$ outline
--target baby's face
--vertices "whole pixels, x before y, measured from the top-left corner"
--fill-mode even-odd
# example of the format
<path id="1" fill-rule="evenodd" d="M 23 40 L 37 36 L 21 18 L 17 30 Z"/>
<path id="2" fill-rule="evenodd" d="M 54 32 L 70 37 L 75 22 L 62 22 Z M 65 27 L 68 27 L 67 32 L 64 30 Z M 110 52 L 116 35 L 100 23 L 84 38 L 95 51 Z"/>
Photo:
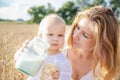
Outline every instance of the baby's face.
<path id="1" fill-rule="evenodd" d="M 64 44 L 65 30 L 65 25 L 58 23 L 56 24 L 52 24 L 48 25 L 45 27 L 43 28 L 45 28 L 42 34 L 42 39 L 46 40 L 49 45 L 50 43 L 50 47 L 49 49 L 52 53 L 53 50 L 53 52 L 58 51 L 62 48 Z"/>

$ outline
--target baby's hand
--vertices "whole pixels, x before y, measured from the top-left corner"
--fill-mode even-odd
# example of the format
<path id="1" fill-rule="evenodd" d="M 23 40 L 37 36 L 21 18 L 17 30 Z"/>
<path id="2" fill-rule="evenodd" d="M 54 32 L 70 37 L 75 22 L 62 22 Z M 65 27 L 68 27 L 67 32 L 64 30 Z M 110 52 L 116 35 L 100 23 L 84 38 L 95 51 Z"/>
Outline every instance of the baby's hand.
<path id="1" fill-rule="evenodd" d="M 14 55 L 14 59 L 16 60 L 20 57 L 21 53 L 22 52 L 23 52 L 26 47 L 27 49 L 27 46 L 29 42 L 29 40 L 26 40 L 22 45 L 22 47 L 18 50 L 17 51 Z"/>
<path id="2" fill-rule="evenodd" d="M 52 76 L 53 80 L 58 80 L 60 74 L 59 70 L 56 70 L 56 71 L 52 73 Z"/>
<path id="3" fill-rule="evenodd" d="M 49 63 L 47 63 L 44 67 L 41 74 L 40 80 L 58 80 L 59 76 L 59 71 L 55 64 Z"/>

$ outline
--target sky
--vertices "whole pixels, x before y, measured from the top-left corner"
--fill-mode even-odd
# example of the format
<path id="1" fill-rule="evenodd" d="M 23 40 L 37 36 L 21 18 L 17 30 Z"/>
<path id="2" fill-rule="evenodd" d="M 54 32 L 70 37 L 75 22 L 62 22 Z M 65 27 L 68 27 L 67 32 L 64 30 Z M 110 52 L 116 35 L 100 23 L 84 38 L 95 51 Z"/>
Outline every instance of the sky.
<path id="1" fill-rule="evenodd" d="M 27 12 L 28 9 L 33 6 L 38 6 L 45 5 L 46 7 L 47 3 L 50 3 L 55 9 L 59 9 L 66 1 L 73 1 L 71 0 L 0 0 L 0 18 L 4 19 L 15 20 L 19 19 L 20 18 L 25 20 L 29 20 L 31 18 L 29 14 Z"/>

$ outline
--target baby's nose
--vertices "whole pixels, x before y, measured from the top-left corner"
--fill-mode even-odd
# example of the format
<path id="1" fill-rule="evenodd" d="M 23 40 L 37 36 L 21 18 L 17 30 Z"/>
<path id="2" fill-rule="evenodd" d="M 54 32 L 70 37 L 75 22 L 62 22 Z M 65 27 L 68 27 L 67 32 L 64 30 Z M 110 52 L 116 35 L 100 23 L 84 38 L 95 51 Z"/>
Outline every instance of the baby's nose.
<path id="1" fill-rule="evenodd" d="M 53 40 L 57 41 L 59 39 L 57 38 L 59 37 L 55 36 L 54 35 Z"/>

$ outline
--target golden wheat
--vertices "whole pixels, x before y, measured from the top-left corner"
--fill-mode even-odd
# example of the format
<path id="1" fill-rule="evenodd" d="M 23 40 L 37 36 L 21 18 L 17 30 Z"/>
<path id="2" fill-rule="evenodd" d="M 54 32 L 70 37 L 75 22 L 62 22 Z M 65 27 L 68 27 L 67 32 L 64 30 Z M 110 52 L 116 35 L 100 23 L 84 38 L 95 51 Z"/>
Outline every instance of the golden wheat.
<path id="1" fill-rule="evenodd" d="M 0 80 L 25 80 L 27 76 L 21 73 L 14 68 L 14 62 L 15 64 L 14 57 L 14 53 L 15 53 L 17 49 L 19 49 L 21 45 L 25 40 L 33 38 L 33 35 L 34 37 L 37 33 L 37 30 L 39 25 L 35 24 L 28 24 L 12 23 L 0 23 Z"/>
<path id="2" fill-rule="evenodd" d="M 37 33 L 38 27 L 40 25 L 36 24 L 28 24 L 12 23 L 3 23 L 5 22 L 1 23 L 0 21 L 0 80 L 24 80 L 28 77 L 27 76 L 21 73 L 15 69 L 14 64 L 15 64 L 14 57 L 14 53 L 19 49 L 21 45 L 25 40 L 33 38 Z"/>

